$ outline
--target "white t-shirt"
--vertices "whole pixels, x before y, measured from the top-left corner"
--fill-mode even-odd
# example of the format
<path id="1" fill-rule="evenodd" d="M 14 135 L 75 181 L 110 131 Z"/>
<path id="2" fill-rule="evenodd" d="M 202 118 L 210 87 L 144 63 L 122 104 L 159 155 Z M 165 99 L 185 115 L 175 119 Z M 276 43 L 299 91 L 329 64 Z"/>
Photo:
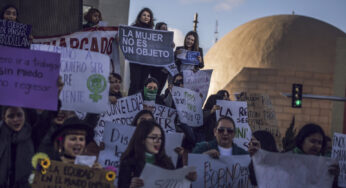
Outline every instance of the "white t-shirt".
<path id="1" fill-rule="evenodd" d="M 231 156 L 232 154 L 232 147 L 228 148 L 224 148 L 220 146 L 218 146 L 218 147 L 220 154 L 220 155 L 227 156 Z"/>

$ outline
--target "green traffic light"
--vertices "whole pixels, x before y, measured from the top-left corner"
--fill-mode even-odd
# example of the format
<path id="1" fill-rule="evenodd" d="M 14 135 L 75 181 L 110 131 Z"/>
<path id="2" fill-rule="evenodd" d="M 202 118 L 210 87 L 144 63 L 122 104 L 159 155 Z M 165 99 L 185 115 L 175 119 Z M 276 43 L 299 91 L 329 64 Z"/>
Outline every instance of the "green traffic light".
<path id="1" fill-rule="evenodd" d="M 296 106 L 301 106 L 301 100 L 296 100 L 295 102 Z"/>

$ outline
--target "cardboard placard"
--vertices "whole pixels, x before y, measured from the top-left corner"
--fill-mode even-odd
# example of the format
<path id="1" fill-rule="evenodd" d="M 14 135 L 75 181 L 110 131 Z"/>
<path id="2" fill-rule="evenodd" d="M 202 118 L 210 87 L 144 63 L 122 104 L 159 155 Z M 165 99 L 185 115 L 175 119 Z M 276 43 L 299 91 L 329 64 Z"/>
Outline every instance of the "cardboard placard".
<path id="1" fill-rule="evenodd" d="M 5 46 L 15 47 L 24 48 L 29 48 L 30 46 L 29 36 L 31 31 L 31 25 L 23 24 L 24 23 L 15 22 L 7 20 L 1 20 L 0 18 L 0 45 Z"/>

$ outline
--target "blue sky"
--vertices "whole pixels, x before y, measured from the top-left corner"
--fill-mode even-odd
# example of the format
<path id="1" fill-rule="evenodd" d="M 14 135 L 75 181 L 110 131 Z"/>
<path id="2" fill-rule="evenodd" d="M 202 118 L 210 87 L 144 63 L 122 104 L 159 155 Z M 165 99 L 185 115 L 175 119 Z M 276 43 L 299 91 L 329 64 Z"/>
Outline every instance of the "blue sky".
<path id="1" fill-rule="evenodd" d="M 182 45 L 182 39 L 187 32 L 193 29 L 193 18 L 195 13 L 198 12 L 199 16 L 198 32 L 200 37 L 200 45 L 205 51 L 213 45 L 214 38 L 215 24 L 216 20 L 218 20 L 219 39 L 237 27 L 245 23 L 258 18 L 272 15 L 283 14 L 292 14 L 292 10 L 297 15 L 302 15 L 312 17 L 329 23 L 346 32 L 346 0 L 130 0 L 129 25 L 133 22 L 138 12 L 144 7 L 148 7 L 153 11 L 156 22 L 163 21 L 167 23 L 169 28 L 175 31 L 175 41 L 176 45 Z"/>

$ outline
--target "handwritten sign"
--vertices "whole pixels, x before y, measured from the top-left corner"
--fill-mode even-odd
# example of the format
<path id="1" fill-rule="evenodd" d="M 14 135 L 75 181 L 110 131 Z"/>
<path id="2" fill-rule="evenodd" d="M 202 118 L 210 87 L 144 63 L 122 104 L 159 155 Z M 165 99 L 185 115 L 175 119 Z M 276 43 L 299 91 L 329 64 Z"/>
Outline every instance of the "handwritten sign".
<path id="1" fill-rule="evenodd" d="M 103 167 L 112 166 L 118 169 L 120 165 L 120 158 L 122 154 L 126 149 L 133 134 L 136 128 L 132 126 L 115 124 L 107 121 L 104 129 L 105 131 L 103 137 L 103 141 L 105 145 L 105 149 L 100 152 L 99 156 L 98 161 Z"/>
<path id="2" fill-rule="evenodd" d="M 17 106 L 41 109 L 53 110 L 57 110 L 58 89 L 56 84 L 58 79 L 60 64 L 60 54 L 46 52 L 34 51 L 26 49 L 12 48 L 0 46 L 0 104 L 3 105 Z"/>
<path id="3" fill-rule="evenodd" d="M 182 141 L 184 134 L 182 133 L 173 133 L 167 134 L 166 132 L 165 137 L 165 141 L 166 139 L 165 146 L 166 154 L 170 157 L 171 157 L 173 163 L 176 167 L 178 156 L 177 152 L 175 152 L 175 148 L 180 147 L 182 143 Z"/>
<path id="4" fill-rule="evenodd" d="M 346 135 L 344 134 L 338 133 L 334 133 L 332 151 L 331 158 L 336 160 L 339 161 L 340 173 L 338 179 L 338 183 L 339 187 L 346 187 L 346 145 Z"/>
<path id="5" fill-rule="evenodd" d="M 32 185 L 33 188 L 39 188 L 62 187 L 68 187 L 72 188 L 87 187 L 109 187 L 109 188 L 113 187 L 113 181 L 107 181 L 106 176 L 107 171 L 102 169 L 95 169 L 84 166 L 67 163 L 56 161 L 51 161 L 51 166 L 47 169 L 47 173 L 43 175 L 40 171 L 35 171 L 35 176 L 34 181 Z"/>
<path id="6" fill-rule="evenodd" d="M 271 133 L 274 137 L 278 146 L 282 144 L 280 131 L 279 131 L 278 127 L 278 123 L 276 117 L 275 110 L 268 95 L 267 94 L 249 93 L 244 93 L 241 98 L 240 100 L 242 101 L 246 101 L 247 103 L 248 125 L 249 124 L 253 132 L 257 131 L 258 130 L 265 130 Z"/>
<path id="7" fill-rule="evenodd" d="M 328 165 L 331 164 L 331 159 L 326 157 L 317 156 L 311 155 L 305 155 L 289 153 L 276 153 L 268 152 L 263 150 L 259 150 L 252 158 L 257 181 L 258 187 L 275 188 L 293 188 L 301 188 L 332 187 L 333 180 L 333 176 L 329 174 L 328 169 Z"/>
<path id="8" fill-rule="evenodd" d="M 118 27 L 93 27 L 86 30 L 76 32 L 68 35 L 64 35 L 56 37 L 45 37 L 35 38 L 32 43 L 39 44 L 43 44 L 61 47 L 85 50 L 93 52 L 96 52 L 110 56 L 111 63 L 106 65 L 111 65 L 113 71 L 120 74 L 120 65 L 118 48 L 114 40 L 116 35 L 118 32 Z"/>
<path id="9" fill-rule="evenodd" d="M 144 180 L 144 184 L 143 188 L 190 188 L 191 182 L 184 177 L 190 172 L 194 171 L 195 167 L 188 167 L 182 168 L 175 170 L 170 170 L 164 169 L 154 165 L 147 163 L 146 163 L 144 168 L 141 174 L 140 178 Z"/>
<path id="10" fill-rule="evenodd" d="M 170 74 L 173 78 L 176 74 L 180 73 L 179 72 L 175 63 L 175 62 L 172 63 L 164 66 L 164 67 Z"/>
<path id="11" fill-rule="evenodd" d="M 221 100 L 217 100 L 216 104 L 220 106 L 220 110 L 216 110 L 216 116 L 217 120 L 222 116 L 226 116 L 230 117 L 234 120 L 236 128 L 236 134 L 234 139 L 233 140 L 236 144 L 242 148 L 242 149 L 247 150 L 248 143 L 251 139 L 252 135 L 252 132 L 250 126 L 248 125 L 247 104 L 246 102 L 233 101 Z"/>
<path id="12" fill-rule="evenodd" d="M 100 142 L 102 142 L 102 136 L 104 132 L 105 123 L 108 121 L 116 124 L 125 125 L 131 125 L 133 119 L 139 111 L 143 110 L 143 102 L 142 95 L 140 93 L 126 97 L 118 99 L 116 104 L 110 104 L 106 105 L 106 112 L 100 114 L 100 119 L 97 125 L 94 130 L 95 135 L 94 138 L 95 142 L 99 145 Z"/>
<path id="13" fill-rule="evenodd" d="M 174 123 L 177 113 L 177 112 L 175 109 L 165 106 L 157 104 L 156 103 L 153 107 L 153 111 L 152 112 L 154 116 L 157 123 L 160 124 L 166 133 L 174 133 L 176 132 L 175 125 L 175 121 Z"/>
<path id="14" fill-rule="evenodd" d="M 108 103 L 109 85 L 108 80 L 109 72 L 109 57 L 102 54 L 89 51 L 45 45 L 39 45 L 35 44 L 30 47 L 35 50 L 54 52 L 61 53 L 61 62 L 60 75 L 64 84 L 64 86 L 60 95 L 60 99 L 62 103 L 62 110 L 70 110 L 83 112 L 100 113 L 104 112 L 104 108 Z"/>
<path id="15" fill-rule="evenodd" d="M 186 88 L 190 89 L 199 93 L 201 93 L 203 99 L 203 103 L 205 101 L 208 93 L 210 82 L 211 77 L 212 73 L 213 70 L 202 70 L 195 72 L 191 70 L 184 70 L 183 73 L 184 84 L 184 88 Z"/>
<path id="16" fill-rule="evenodd" d="M 180 49 L 181 53 L 177 55 L 177 58 L 180 59 L 182 64 L 191 65 L 198 65 L 200 63 L 198 59 L 198 56 L 200 56 L 200 52 L 196 51 L 191 51 L 183 49 Z"/>
<path id="17" fill-rule="evenodd" d="M 190 126 L 197 127 L 203 125 L 203 118 L 202 105 L 203 103 L 199 93 L 196 92 L 189 89 L 174 86 L 172 89 L 172 94 L 173 100 L 177 109 L 180 121 Z"/>
<path id="18" fill-rule="evenodd" d="M 121 25 L 119 29 L 119 41 L 120 47 L 124 55 L 126 60 L 130 61 L 131 63 L 135 63 L 153 66 L 162 66 L 170 64 L 174 62 L 173 47 L 172 45 L 173 41 L 173 32 L 169 31 L 155 30 L 141 28 Z"/>
<path id="19" fill-rule="evenodd" d="M 30 47 L 29 37 L 31 30 L 31 25 L 24 24 L 16 22 L 5 20 L 1 20 L 0 18 L 0 45 L 7 46 L 15 47 L 28 48 Z"/>
<path id="20" fill-rule="evenodd" d="M 249 173 L 248 166 L 251 160 L 249 155 L 228 156 L 222 156 L 218 159 L 214 159 L 204 154 L 188 154 L 188 162 L 190 166 L 197 166 L 196 170 L 198 175 L 196 181 L 192 183 L 193 187 L 203 188 L 220 187 L 245 188 L 251 188 L 252 186 L 248 178 Z"/>

